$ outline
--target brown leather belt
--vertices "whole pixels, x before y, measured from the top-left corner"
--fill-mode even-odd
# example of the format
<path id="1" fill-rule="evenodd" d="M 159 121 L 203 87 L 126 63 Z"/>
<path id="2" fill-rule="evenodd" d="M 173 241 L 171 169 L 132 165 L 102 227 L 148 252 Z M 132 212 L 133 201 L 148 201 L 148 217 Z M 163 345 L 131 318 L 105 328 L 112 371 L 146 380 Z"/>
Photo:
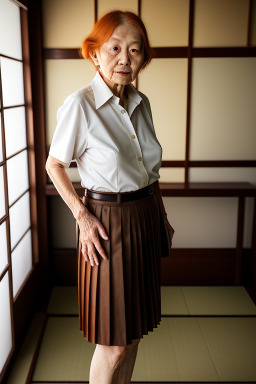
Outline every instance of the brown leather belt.
<path id="1" fill-rule="evenodd" d="M 85 195 L 86 197 L 98 200 L 108 201 L 115 202 L 122 202 L 135 200 L 149 196 L 153 196 L 154 194 L 154 185 L 152 184 L 150 185 L 142 188 L 135 191 L 118 193 L 106 192 L 97 192 L 92 190 L 86 189 L 85 191 Z"/>

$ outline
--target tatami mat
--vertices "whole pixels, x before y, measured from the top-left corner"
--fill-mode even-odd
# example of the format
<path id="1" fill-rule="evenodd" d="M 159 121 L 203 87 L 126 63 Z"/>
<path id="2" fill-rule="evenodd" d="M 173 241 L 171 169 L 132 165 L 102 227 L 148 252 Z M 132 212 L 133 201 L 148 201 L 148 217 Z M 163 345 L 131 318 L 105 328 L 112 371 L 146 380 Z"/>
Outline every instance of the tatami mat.
<path id="1" fill-rule="evenodd" d="M 256 315 L 256 306 L 243 286 L 183 286 L 182 290 L 188 309 L 190 315 Z"/>
<path id="2" fill-rule="evenodd" d="M 149 383 L 153 381 L 175 381 L 179 382 L 186 381 L 198 382 L 239 381 L 256 381 L 256 318 L 204 318 L 174 317 L 172 318 L 163 318 L 159 327 L 152 333 L 144 337 L 140 344 L 132 381 L 141 381 Z M 87 342 L 78 329 L 78 319 L 70 317 L 50 317 L 48 321 L 33 377 L 33 381 L 88 381 L 90 363 L 95 346 Z"/>
<path id="3" fill-rule="evenodd" d="M 238 381 L 256 381 L 256 318 L 197 318 L 198 322 L 220 377 L 221 381 L 229 381 L 233 382 Z"/>
<path id="4" fill-rule="evenodd" d="M 90 362 L 94 351 L 95 345 L 91 344 L 84 339 L 79 328 L 78 317 L 49 317 L 47 323 L 39 354 L 33 376 L 33 381 L 89 381 L 89 372 Z"/>
<path id="5" fill-rule="evenodd" d="M 77 286 L 55 286 L 52 291 L 52 292 L 48 306 L 47 311 L 48 314 L 58 315 L 78 315 L 78 290 Z"/>
<path id="6" fill-rule="evenodd" d="M 188 315 L 188 309 L 182 290 L 182 288 L 178 286 L 161 286 L 161 311 L 162 315 Z"/>
<path id="7" fill-rule="evenodd" d="M 162 315 L 256 315 L 256 306 L 243 286 L 185 286 L 181 287 L 177 286 L 161 286 Z M 78 315 L 78 307 L 77 286 L 54 286 L 47 310 L 47 314 L 56 315 Z"/>

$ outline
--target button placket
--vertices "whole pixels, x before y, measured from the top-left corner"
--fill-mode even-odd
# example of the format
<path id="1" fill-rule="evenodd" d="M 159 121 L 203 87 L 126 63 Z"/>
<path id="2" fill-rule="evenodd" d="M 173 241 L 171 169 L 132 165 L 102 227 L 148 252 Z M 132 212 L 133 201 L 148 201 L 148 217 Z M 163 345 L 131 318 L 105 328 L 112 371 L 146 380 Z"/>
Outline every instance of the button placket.
<path id="1" fill-rule="evenodd" d="M 148 174 L 145 167 L 143 163 L 143 160 L 141 148 L 134 128 L 129 115 L 126 110 L 125 110 L 121 107 L 122 120 L 125 127 L 128 131 L 131 138 L 131 144 L 135 152 L 135 154 L 137 158 L 137 163 L 142 176 L 142 187 L 146 185 L 147 185 L 148 179 Z"/>

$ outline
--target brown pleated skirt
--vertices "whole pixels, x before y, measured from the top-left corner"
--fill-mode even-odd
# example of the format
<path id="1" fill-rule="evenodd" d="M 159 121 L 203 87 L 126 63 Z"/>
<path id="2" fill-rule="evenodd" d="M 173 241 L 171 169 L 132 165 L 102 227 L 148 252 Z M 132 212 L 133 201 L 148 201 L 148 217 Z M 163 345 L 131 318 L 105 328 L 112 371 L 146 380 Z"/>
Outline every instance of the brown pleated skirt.
<path id="1" fill-rule="evenodd" d="M 110 240 L 104 240 L 100 237 L 101 242 L 109 260 L 104 260 L 98 254 L 99 264 L 92 267 L 90 263 L 85 261 L 81 251 L 81 245 L 79 241 L 78 254 L 78 293 L 79 315 L 79 327 L 87 341 L 96 344 L 122 346 L 131 344 L 133 339 L 141 338 L 160 324 L 161 318 L 160 271 L 161 254 L 160 213 L 156 196 L 152 195 L 133 201 L 119 203 L 85 198 L 85 204 L 89 211 L 101 221 Z"/>

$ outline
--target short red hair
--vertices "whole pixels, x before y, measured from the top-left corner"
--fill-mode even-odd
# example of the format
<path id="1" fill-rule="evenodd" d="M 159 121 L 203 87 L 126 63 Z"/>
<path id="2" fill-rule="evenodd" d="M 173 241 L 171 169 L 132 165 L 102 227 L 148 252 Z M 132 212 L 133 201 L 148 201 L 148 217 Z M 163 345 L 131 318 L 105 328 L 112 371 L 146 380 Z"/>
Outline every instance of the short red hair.
<path id="1" fill-rule="evenodd" d="M 129 23 L 135 25 L 139 30 L 141 34 L 143 43 L 144 55 L 144 62 L 142 68 L 149 64 L 152 58 L 152 50 L 150 46 L 146 29 L 144 24 L 140 18 L 136 14 L 127 11 L 125 12 L 119 10 L 115 10 L 108 13 L 101 17 L 95 24 L 92 31 L 83 41 L 81 49 L 81 53 L 82 57 L 89 60 L 94 64 L 90 56 L 93 51 L 99 49 L 105 42 L 109 40 L 114 30 L 117 26 L 125 23 Z"/>

